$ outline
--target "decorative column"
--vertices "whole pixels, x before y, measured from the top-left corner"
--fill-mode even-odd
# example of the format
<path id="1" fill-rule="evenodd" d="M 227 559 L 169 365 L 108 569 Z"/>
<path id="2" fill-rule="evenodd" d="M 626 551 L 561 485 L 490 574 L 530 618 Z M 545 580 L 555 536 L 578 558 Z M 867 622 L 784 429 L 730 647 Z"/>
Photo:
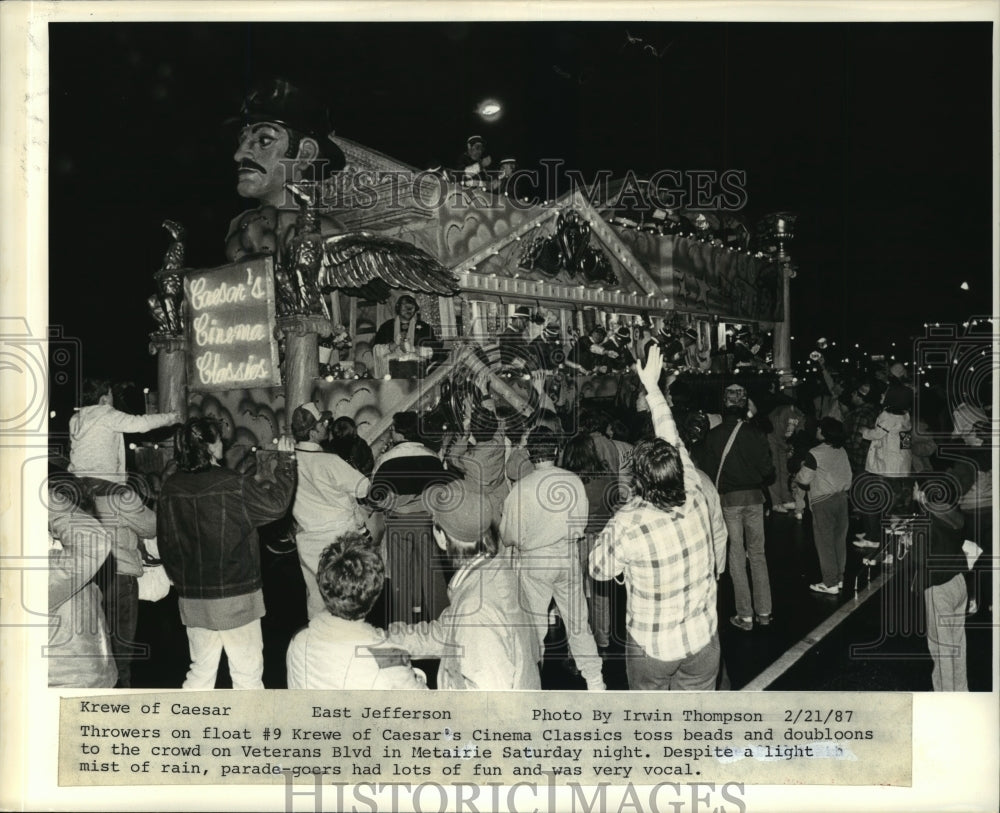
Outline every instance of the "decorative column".
<path id="1" fill-rule="evenodd" d="M 791 378 L 793 374 L 791 346 L 790 280 L 796 277 L 797 272 L 786 250 L 786 243 L 794 239 L 794 224 L 797 214 L 785 212 L 766 215 L 765 221 L 768 228 L 768 236 L 776 242 L 777 250 L 776 259 L 781 270 L 782 278 L 782 321 L 774 323 L 773 344 L 773 366 L 783 378 Z"/>
<path id="2" fill-rule="evenodd" d="M 318 374 L 318 334 L 327 333 L 332 329 L 329 320 L 322 316 L 310 315 L 291 315 L 276 318 L 275 335 L 277 339 L 285 338 L 284 374 L 285 394 L 285 419 L 284 430 L 290 433 L 290 422 L 292 413 L 297 406 L 312 400 L 314 381 Z"/>
<path id="3" fill-rule="evenodd" d="M 187 340 L 185 336 L 156 333 L 150 335 L 149 353 L 157 357 L 158 408 L 160 413 L 177 412 L 183 422 L 187 417 Z"/>

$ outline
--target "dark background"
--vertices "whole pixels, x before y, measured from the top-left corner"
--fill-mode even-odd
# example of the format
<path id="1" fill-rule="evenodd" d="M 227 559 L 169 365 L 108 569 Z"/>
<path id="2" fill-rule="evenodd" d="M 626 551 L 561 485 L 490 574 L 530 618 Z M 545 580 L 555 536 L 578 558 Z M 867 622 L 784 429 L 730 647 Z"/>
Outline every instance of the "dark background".
<path id="1" fill-rule="evenodd" d="M 560 23 L 252 24 L 50 24 L 50 321 L 82 342 L 84 371 L 155 387 L 155 361 L 147 353 L 147 336 L 153 326 L 145 307 L 168 240 L 160 222 L 167 216 L 187 225 L 189 266 L 221 265 L 227 222 L 248 204 L 235 194 L 234 135 L 222 126 L 255 80 L 275 74 L 312 87 L 329 103 L 335 132 L 416 166 L 454 162 L 471 132 L 484 134 L 496 160 L 511 153 L 527 168 L 546 157 L 561 158 L 588 177 L 607 167 L 617 177 L 666 169 L 740 169 L 747 172 L 748 220 L 778 209 L 800 213 L 791 253 L 800 270 L 792 290 L 792 332 L 803 357 L 820 335 L 877 354 L 922 333 L 924 321 L 959 321 L 990 312 L 992 300 L 991 99 L 991 24 L 816 24 Z M 507 111 L 497 124 L 481 123 L 474 108 L 485 97 L 499 98 Z"/>

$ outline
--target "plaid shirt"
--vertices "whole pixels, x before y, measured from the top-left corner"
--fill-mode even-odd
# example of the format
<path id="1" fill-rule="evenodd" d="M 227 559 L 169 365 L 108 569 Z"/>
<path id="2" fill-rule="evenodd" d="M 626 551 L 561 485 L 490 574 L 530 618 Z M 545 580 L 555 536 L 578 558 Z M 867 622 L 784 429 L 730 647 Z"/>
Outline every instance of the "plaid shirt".
<path id="1" fill-rule="evenodd" d="M 595 579 L 607 580 L 624 573 L 628 597 L 626 618 L 628 631 L 650 656 L 665 661 L 680 660 L 704 649 L 717 629 L 716 576 L 724 556 L 727 535 L 718 498 L 704 493 L 702 480 L 678 436 L 666 401 L 655 393 L 649 400 L 657 435 L 678 447 L 683 465 L 686 499 L 684 505 L 665 512 L 638 498 L 634 498 L 610 522 L 590 554 L 590 572 Z"/>

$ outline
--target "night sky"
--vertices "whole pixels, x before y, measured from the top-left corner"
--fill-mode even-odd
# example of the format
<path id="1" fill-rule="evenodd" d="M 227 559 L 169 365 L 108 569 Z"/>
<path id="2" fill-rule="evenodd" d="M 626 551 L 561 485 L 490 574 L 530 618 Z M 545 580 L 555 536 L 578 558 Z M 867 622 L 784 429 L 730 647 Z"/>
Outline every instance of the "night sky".
<path id="1" fill-rule="evenodd" d="M 222 126 L 255 80 L 276 74 L 316 89 L 329 104 L 335 132 L 413 165 L 453 164 L 470 132 L 485 135 L 495 159 L 513 153 L 526 168 L 543 158 L 561 158 L 589 178 L 600 169 L 649 175 L 659 169 L 741 169 L 747 173 L 747 219 L 783 209 L 799 213 L 792 255 L 800 270 L 792 292 L 793 336 L 802 355 L 823 335 L 877 351 L 921 333 L 924 321 L 959 321 L 992 310 L 991 31 L 989 23 L 873 24 L 558 23 L 254 24 L 54 24 L 50 26 L 50 321 L 82 341 L 84 371 L 155 383 L 155 363 L 145 350 L 152 324 L 144 306 L 168 240 L 159 224 L 169 216 L 188 228 L 188 265 L 220 266 L 228 221 L 249 205 L 235 194 L 234 136 Z M 487 96 L 501 99 L 507 112 L 499 123 L 478 121 L 474 106 Z"/>

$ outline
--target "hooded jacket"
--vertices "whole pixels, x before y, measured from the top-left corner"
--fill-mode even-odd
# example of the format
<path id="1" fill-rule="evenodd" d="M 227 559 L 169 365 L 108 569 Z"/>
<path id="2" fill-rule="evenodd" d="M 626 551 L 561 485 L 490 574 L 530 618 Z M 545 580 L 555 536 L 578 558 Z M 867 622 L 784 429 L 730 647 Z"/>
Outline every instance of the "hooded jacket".
<path id="1" fill-rule="evenodd" d="M 911 473 L 912 458 L 911 451 L 911 420 L 908 413 L 898 414 L 883 410 L 878 417 L 874 428 L 862 430 L 862 437 L 871 441 L 866 460 L 866 471 L 888 477 L 905 477 Z"/>

